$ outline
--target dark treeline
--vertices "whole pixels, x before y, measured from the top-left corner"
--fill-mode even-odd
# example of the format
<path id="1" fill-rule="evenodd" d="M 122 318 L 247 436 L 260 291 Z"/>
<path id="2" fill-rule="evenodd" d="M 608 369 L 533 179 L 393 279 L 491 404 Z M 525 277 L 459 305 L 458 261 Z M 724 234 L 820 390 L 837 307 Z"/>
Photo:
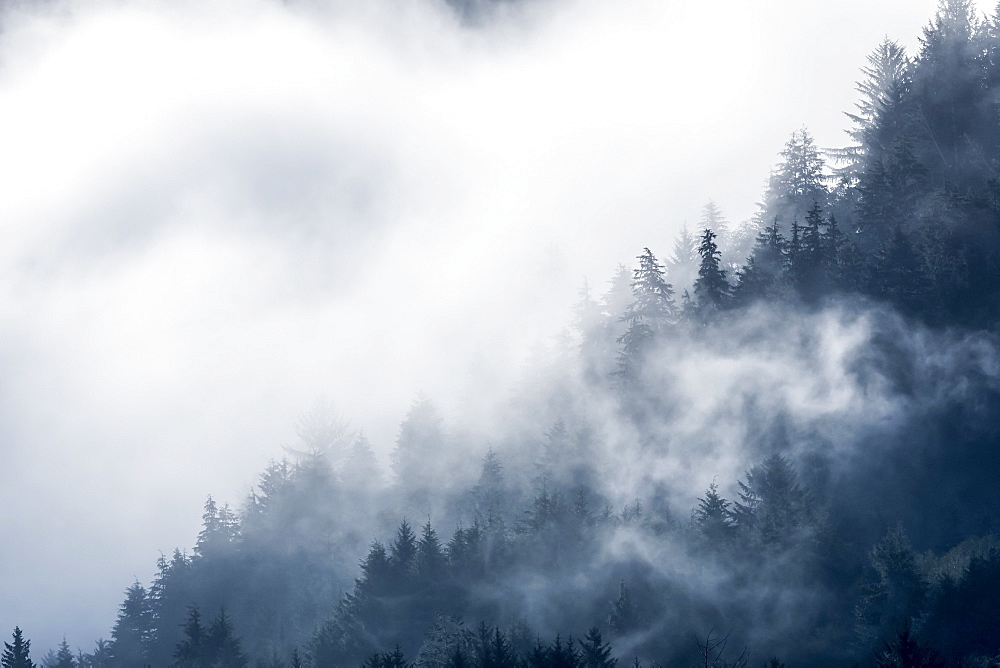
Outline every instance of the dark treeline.
<path id="1" fill-rule="evenodd" d="M 208 499 L 194 550 L 161 557 L 153 583 L 129 585 L 108 639 L 74 655 L 65 642 L 41 661 L 57 668 L 156 666 L 741 666 L 1000 666 L 1000 487 L 1000 341 L 1000 12 L 982 18 L 968 0 L 942 0 L 913 57 L 889 39 L 876 49 L 863 71 L 849 148 L 822 153 L 804 128 L 791 134 L 754 218 L 731 228 L 715 204 L 706 205 L 696 233 L 684 228 L 663 260 L 644 248 L 633 268 L 620 266 L 603 296 L 582 290 L 571 334 L 556 363 L 536 369 L 509 410 L 509 425 L 469 446 L 466 433 L 448 427 L 430 399 L 418 399 L 401 425 L 387 481 L 367 440 L 329 411 L 315 410 L 300 421 L 301 446 L 269 465 L 238 509 Z M 2 657 L 3 668 L 30 668 L 29 645 L 18 628 Z"/>

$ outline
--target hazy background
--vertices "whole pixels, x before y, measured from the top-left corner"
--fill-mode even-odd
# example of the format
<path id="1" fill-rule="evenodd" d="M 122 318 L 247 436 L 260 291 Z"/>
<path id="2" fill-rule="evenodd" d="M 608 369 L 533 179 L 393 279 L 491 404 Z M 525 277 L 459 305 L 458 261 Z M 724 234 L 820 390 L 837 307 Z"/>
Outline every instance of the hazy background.
<path id="1" fill-rule="evenodd" d="M 886 33 L 914 50 L 919 29 L 934 14 L 934 0 L 715 2 L 540 0 L 507 6 L 482 23 L 465 25 L 441 2 L 410 0 L 317 3 L 252 0 L 5 3 L 0 38 L 0 499 L 0 633 L 21 625 L 39 655 L 65 636 L 74 649 L 108 633 L 123 592 L 134 576 L 148 584 L 157 554 L 193 545 L 206 493 L 238 505 L 266 461 L 295 441 L 295 419 L 321 396 L 327 398 L 385 454 L 412 399 L 422 390 L 440 404 L 448 419 L 490 419 L 490 405 L 506 396 L 532 351 L 550 341 L 565 323 L 584 277 L 600 292 L 618 262 L 628 262 L 646 245 L 663 258 L 683 220 L 696 225 L 701 206 L 712 197 L 735 224 L 751 215 L 767 174 L 791 131 L 806 123 L 820 146 L 842 146 L 859 66 Z"/>

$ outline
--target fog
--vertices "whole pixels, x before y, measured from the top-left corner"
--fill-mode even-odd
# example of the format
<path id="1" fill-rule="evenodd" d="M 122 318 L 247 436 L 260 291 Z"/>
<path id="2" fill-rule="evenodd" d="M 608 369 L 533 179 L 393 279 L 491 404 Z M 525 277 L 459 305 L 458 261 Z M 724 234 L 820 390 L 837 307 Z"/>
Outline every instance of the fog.
<path id="1" fill-rule="evenodd" d="M 6 4 L 0 34 L 0 230 L 0 441 L 5 464 L 0 470 L 0 630 L 19 624 L 41 652 L 63 638 L 86 649 L 110 628 L 123 590 L 134 577 L 148 582 L 157 553 L 194 544 L 205 494 L 238 503 L 268 460 L 294 441 L 296 417 L 324 396 L 386 457 L 408 406 L 420 391 L 435 399 L 447 419 L 490 420 L 495 406 L 509 399 L 533 352 L 559 335 L 584 277 L 600 288 L 618 262 L 629 262 L 644 245 L 663 255 L 683 221 L 695 224 L 704 203 L 713 198 L 734 223 L 751 216 L 768 172 L 791 130 L 806 124 L 821 146 L 842 146 L 855 73 L 885 33 L 909 45 L 935 7 L 933 1 L 799 3 L 542 0 L 504 5 L 473 22 L 430 0 L 320 3 L 252 0 L 127 1 Z M 746 464 L 735 460 L 719 464 L 727 476 Z"/>

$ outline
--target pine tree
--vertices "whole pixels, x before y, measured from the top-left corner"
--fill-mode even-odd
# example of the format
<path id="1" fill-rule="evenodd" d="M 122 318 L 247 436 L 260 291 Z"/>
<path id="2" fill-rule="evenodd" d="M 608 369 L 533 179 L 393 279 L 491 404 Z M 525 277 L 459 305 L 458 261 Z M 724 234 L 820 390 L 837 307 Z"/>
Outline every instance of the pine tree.
<path id="1" fill-rule="evenodd" d="M 580 660 L 579 652 L 575 648 L 575 644 L 571 636 L 566 643 L 563 643 L 559 634 L 557 634 L 554 643 L 549 647 L 547 659 L 548 661 L 547 665 L 551 668 L 578 668 Z"/>
<path id="2" fill-rule="evenodd" d="M 963 188 L 978 182 L 984 148 L 978 141 L 983 135 L 982 128 L 996 124 L 983 85 L 980 63 L 982 52 L 974 37 L 980 30 L 971 0 L 940 0 L 936 15 L 923 32 L 920 51 L 914 68 L 913 87 L 916 107 L 919 111 L 918 122 L 911 124 L 920 159 L 938 175 L 939 182 L 946 181 Z"/>
<path id="3" fill-rule="evenodd" d="M 877 668 L 944 668 L 945 664 L 939 657 L 936 651 L 923 645 L 912 635 L 910 619 L 907 619 L 901 631 L 897 633 L 896 638 L 891 642 L 886 642 L 883 649 L 876 654 L 875 661 Z"/>
<path id="4" fill-rule="evenodd" d="M 345 485 L 355 490 L 377 490 L 383 485 L 383 477 L 370 443 L 363 433 L 359 433 L 354 442 L 349 454 L 340 470 L 341 478 Z"/>
<path id="5" fill-rule="evenodd" d="M 549 668 L 549 650 L 543 646 L 540 639 L 536 639 L 535 643 L 527 657 L 527 663 L 530 668 Z"/>
<path id="6" fill-rule="evenodd" d="M 653 334 L 658 334 L 669 328 L 675 318 L 674 293 L 672 285 L 666 281 L 664 268 L 648 248 L 644 248 L 642 254 L 637 256 L 638 266 L 634 271 L 631 286 L 634 299 L 627 309 L 623 319 L 628 323 L 638 320 L 646 324 Z"/>
<path id="7" fill-rule="evenodd" d="M 746 472 L 746 481 L 738 482 L 740 500 L 733 503 L 731 515 L 738 531 L 752 538 L 763 546 L 783 544 L 808 527 L 813 518 L 812 503 L 808 494 L 798 484 L 795 472 L 788 460 L 776 453 Z"/>
<path id="8" fill-rule="evenodd" d="M 814 301 L 828 290 L 825 271 L 829 263 L 826 254 L 827 250 L 823 234 L 824 222 L 820 205 L 816 201 L 806 215 L 805 224 L 801 229 L 801 237 L 792 275 L 795 287 L 802 298 L 808 302 Z"/>
<path id="9" fill-rule="evenodd" d="M 60 644 L 56 654 L 54 668 L 76 668 L 76 662 L 67 642 L 64 636 Z"/>
<path id="10" fill-rule="evenodd" d="M 383 654 L 381 660 L 380 668 L 410 668 L 410 664 L 406 661 L 405 656 L 398 644 L 397 644 L 392 652 Z"/>
<path id="11" fill-rule="evenodd" d="M 248 664 L 248 659 L 243 652 L 240 639 L 236 636 L 234 628 L 222 608 L 217 616 L 212 622 L 205 635 L 203 646 L 203 658 L 208 665 L 218 666 L 222 668 L 245 668 Z"/>
<path id="12" fill-rule="evenodd" d="M 854 122 L 854 128 L 847 131 L 854 144 L 846 149 L 831 152 L 840 166 L 835 172 L 850 185 L 856 185 L 869 167 L 881 159 L 904 131 L 907 118 L 912 86 L 912 65 L 903 48 L 899 43 L 886 38 L 868 58 L 868 65 L 862 69 L 863 79 L 856 84 L 856 89 L 862 96 L 856 104 L 857 113 L 845 113 Z"/>
<path id="13" fill-rule="evenodd" d="M 777 218 L 771 224 L 759 231 L 751 255 L 742 269 L 737 272 L 737 283 L 733 291 L 733 301 L 739 306 L 746 306 L 758 300 L 768 300 L 776 298 L 780 292 L 779 284 L 785 273 L 786 262 L 785 253 L 787 244 L 780 231 Z"/>
<path id="14" fill-rule="evenodd" d="M 473 495 L 477 517 L 484 519 L 491 517 L 502 518 L 508 514 L 508 494 L 503 473 L 503 465 L 491 445 L 484 458 L 481 466 L 479 479 L 473 490 Z"/>
<path id="15" fill-rule="evenodd" d="M 206 641 L 206 634 L 201 622 L 200 612 L 197 606 L 190 606 L 188 610 L 188 616 L 183 626 L 184 636 L 175 649 L 173 655 L 177 661 L 177 665 L 184 668 L 193 668 L 201 663 L 205 649 Z"/>
<path id="16" fill-rule="evenodd" d="M 426 585 L 434 583 L 443 576 L 446 570 L 447 562 L 443 549 L 436 533 L 428 519 L 422 529 L 422 535 L 416 547 L 415 565 L 417 574 L 421 581 Z"/>
<path id="17" fill-rule="evenodd" d="M 825 208 L 828 202 L 829 194 L 824 182 L 824 161 L 809 132 L 803 128 L 793 132 L 781 153 L 782 161 L 772 173 L 764 199 L 757 216 L 758 222 L 777 218 L 782 221 L 786 221 L 803 216 L 815 201 Z"/>
<path id="18" fill-rule="evenodd" d="M 397 530 L 396 537 L 390 546 L 389 566 L 397 582 L 403 582 L 409 579 L 415 567 L 415 561 L 417 553 L 417 539 L 408 522 L 404 518 Z"/>
<path id="19" fill-rule="evenodd" d="M 358 580 L 356 589 L 361 593 L 368 595 L 377 596 L 387 592 L 390 586 L 390 561 L 384 546 L 376 539 L 371 545 L 369 552 L 360 565 L 361 576 Z"/>
<path id="20" fill-rule="evenodd" d="M 871 567 L 864 585 L 863 594 L 855 610 L 856 628 L 861 643 L 870 646 L 889 633 L 903 625 L 922 609 L 927 593 L 926 585 L 919 570 L 913 549 L 901 528 L 897 527 L 889 532 L 872 550 L 870 557 Z"/>
<path id="21" fill-rule="evenodd" d="M 710 313 L 723 308 L 729 295 L 730 287 L 725 277 L 726 272 L 720 268 L 721 255 L 715 242 L 715 234 L 712 230 L 708 229 L 703 232 L 699 249 L 701 260 L 697 280 L 694 285 L 694 291 L 696 302 L 696 306 L 702 318 L 709 317 Z"/>
<path id="22" fill-rule="evenodd" d="M 664 269 L 649 249 L 644 247 L 643 253 L 638 256 L 639 266 L 635 269 L 632 284 L 632 291 L 634 299 L 621 319 L 627 324 L 626 330 L 616 341 L 621 345 L 618 362 L 618 374 L 625 381 L 633 379 L 638 372 L 643 356 L 655 337 L 669 329 L 677 321 L 673 296 L 673 287 L 666 281 Z"/>
<path id="23" fill-rule="evenodd" d="M 449 451 L 446 447 L 443 420 L 433 402 L 421 395 L 415 400 L 401 425 L 391 459 L 397 483 L 404 491 L 408 508 L 429 514 L 431 492 L 436 480 L 444 479 L 450 473 L 448 460 L 445 455 Z"/>
<path id="24" fill-rule="evenodd" d="M 729 502 L 718 494 L 718 485 L 713 481 L 706 492 L 704 497 L 698 499 L 699 504 L 694 513 L 694 521 L 699 531 L 711 544 L 722 547 L 728 543 L 732 536 L 734 527 L 733 527 Z"/>
<path id="25" fill-rule="evenodd" d="M 582 658 L 581 665 L 584 668 L 615 668 L 617 665 L 617 659 L 611 657 L 611 647 L 609 643 L 603 643 L 601 633 L 597 627 L 592 627 L 588 632 L 584 640 L 580 645 Z"/>
<path id="26" fill-rule="evenodd" d="M 143 665 L 149 661 L 149 645 L 153 635 L 152 620 L 152 613 L 146 590 L 138 581 L 126 589 L 126 598 L 120 607 L 119 613 L 111 633 L 113 650 L 116 661 L 120 664 L 129 665 Z"/>
<path id="27" fill-rule="evenodd" d="M 675 238 L 671 255 L 665 262 L 666 275 L 674 287 L 680 290 L 690 288 L 696 278 L 699 261 L 697 250 L 698 245 L 696 237 L 692 235 L 686 223 L 684 223 L 680 231 Z"/>
<path id="28" fill-rule="evenodd" d="M 639 614 L 630 592 L 623 580 L 620 584 L 618 598 L 612 602 L 611 612 L 608 619 L 610 628 L 619 635 L 627 634 L 637 629 L 639 624 Z"/>
<path id="29" fill-rule="evenodd" d="M 13 634 L 12 643 L 4 643 L 4 650 L 0 658 L 0 667 L 5 668 L 37 668 L 30 660 L 30 641 L 24 638 L 20 627 L 15 627 Z"/>
<path id="30" fill-rule="evenodd" d="M 228 505 L 219 506 L 209 494 L 204 507 L 203 520 L 203 526 L 196 543 L 195 552 L 200 557 L 217 557 L 227 553 L 231 550 L 237 535 L 238 522 Z"/>
<path id="31" fill-rule="evenodd" d="M 716 234 L 720 244 L 727 244 L 730 232 L 728 222 L 720 209 L 715 202 L 711 200 L 704 205 L 700 222 L 702 231 L 711 230 Z"/>

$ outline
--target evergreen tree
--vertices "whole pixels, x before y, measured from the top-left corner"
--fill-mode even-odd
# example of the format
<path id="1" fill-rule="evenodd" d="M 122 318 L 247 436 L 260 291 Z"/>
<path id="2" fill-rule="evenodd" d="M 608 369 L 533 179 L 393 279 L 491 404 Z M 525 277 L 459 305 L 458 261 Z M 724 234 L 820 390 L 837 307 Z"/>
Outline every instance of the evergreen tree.
<path id="1" fill-rule="evenodd" d="M 925 272 L 923 260 L 907 234 L 898 226 L 889 241 L 880 248 L 876 256 L 871 286 L 873 293 L 891 301 L 905 313 L 914 314 L 929 310 L 930 285 Z"/>
<path id="2" fill-rule="evenodd" d="M 788 460 L 776 453 L 746 472 L 746 481 L 738 482 L 740 500 L 733 503 L 731 515 L 739 532 L 764 546 L 783 545 L 809 527 L 813 519 L 812 503 L 808 494 L 798 484 L 796 475 Z"/>
<path id="3" fill-rule="evenodd" d="M 855 609 L 858 636 L 863 645 L 871 646 L 880 639 L 904 625 L 922 609 L 926 596 L 926 586 L 920 573 L 912 547 L 901 528 L 890 530 L 873 549 L 870 556 L 871 567 L 866 580 L 861 598 Z"/>
<path id="4" fill-rule="evenodd" d="M 230 553 L 238 532 L 238 520 L 227 505 L 219 506 L 209 494 L 204 507 L 203 520 L 203 526 L 196 543 L 195 552 L 200 557 L 216 557 Z"/>
<path id="5" fill-rule="evenodd" d="M 913 126 L 913 135 L 921 161 L 938 175 L 939 183 L 948 182 L 964 188 L 979 183 L 982 156 L 989 148 L 980 143 L 984 126 L 996 126 L 995 116 L 988 116 L 993 111 L 985 98 L 980 61 L 983 54 L 975 39 L 979 26 L 971 0 L 940 0 L 935 17 L 924 29 L 913 77 L 915 104 L 919 114 Z"/>
<path id="6" fill-rule="evenodd" d="M 675 238 L 671 254 L 665 263 L 666 275 L 670 280 L 671 284 L 680 290 L 690 288 L 696 279 L 699 260 L 697 250 L 698 246 L 697 239 L 689 230 L 685 222 Z"/>
<path id="7" fill-rule="evenodd" d="M 55 658 L 54 668 L 76 668 L 76 662 L 67 642 L 65 636 L 59 645 Z"/>
<path id="8" fill-rule="evenodd" d="M 184 668 L 194 668 L 202 664 L 207 638 L 201 622 L 200 612 L 197 606 L 191 606 L 188 610 L 188 616 L 183 626 L 183 638 L 177 645 L 173 654 L 178 666 Z"/>
<path id="9" fill-rule="evenodd" d="M 786 242 L 780 231 L 777 218 L 771 224 L 759 231 L 751 255 L 742 269 L 737 272 L 737 283 L 733 291 L 734 302 L 740 306 L 745 306 L 759 300 L 776 298 L 780 295 L 779 284 L 785 273 L 786 261 L 785 256 Z"/>
<path id="10" fill-rule="evenodd" d="M 580 664 L 580 655 L 571 636 L 566 643 L 563 643 L 559 634 L 557 634 L 554 642 L 549 648 L 547 654 L 547 665 L 551 668 L 579 668 Z"/>
<path id="11" fill-rule="evenodd" d="M 765 197 L 757 216 L 759 222 L 776 219 L 787 221 L 804 216 L 815 201 L 825 208 L 829 195 L 824 182 L 824 161 L 809 132 L 804 128 L 793 132 L 780 154 L 782 161 L 771 175 Z"/>
<path id="12" fill-rule="evenodd" d="M 827 278 L 827 272 L 830 262 L 827 254 L 828 250 L 823 229 L 825 224 L 819 202 L 813 204 L 806 216 L 805 223 L 801 230 L 801 237 L 792 275 L 798 293 L 807 302 L 814 301 L 831 288 Z"/>
<path id="13" fill-rule="evenodd" d="M 126 589 L 126 598 L 120 607 L 119 613 L 111 633 L 113 654 L 118 665 L 131 666 L 142 666 L 149 662 L 149 646 L 153 635 L 152 620 L 152 613 L 146 590 L 138 581 Z"/>
<path id="14" fill-rule="evenodd" d="M 340 470 L 341 478 L 345 484 L 353 490 L 377 490 L 382 487 L 383 477 L 369 441 L 363 434 L 359 434 L 353 444 L 349 454 Z"/>
<path id="15" fill-rule="evenodd" d="M 367 595 L 377 596 L 387 592 L 390 586 L 390 560 L 384 547 L 377 539 L 371 543 L 369 553 L 360 565 L 361 575 L 357 582 L 357 590 Z"/>
<path id="16" fill-rule="evenodd" d="M 527 665 L 531 668 L 549 668 L 550 665 L 549 660 L 549 650 L 543 646 L 540 639 L 537 639 L 535 643 L 527 657 Z"/>
<path id="17" fill-rule="evenodd" d="M 704 205 L 700 222 L 702 231 L 711 230 L 716 234 L 720 244 L 725 245 L 728 241 L 730 233 L 728 222 L 724 215 L 715 202 L 711 200 Z"/>
<path id="18" fill-rule="evenodd" d="M 202 652 L 202 658 L 209 665 L 224 668 L 245 668 L 249 663 L 247 658 L 243 652 L 240 639 L 236 635 L 234 629 L 225 612 L 223 607 L 217 617 L 213 620 L 204 637 Z"/>
<path id="19" fill-rule="evenodd" d="M 111 643 L 102 639 L 98 639 L 95 644 L 95 649 L 90 653 L 81 653 L 78 657 L 78 665 L 84 668 L 114 668 L 114 658 Z"/>
<path id="20" fill-rule="evenodd" d="M 508 491 L 504 479 L 502 463 L 492 447 L 490 446 L 481 466 L 479 479 L 473 491 L 476 514 L 480 518 L 485 519 L 493 516 L 502 518 L 508 514 Z"/>
<path id="21" fill-rule="evenodd" d="M 592 627 L 588 632 L 583 642 L 580 643 L 581 653 L 581 664 L 582 668 L 615 668 L 617 665 L 617 659 L 611 657 L 611 645 L 603 642 L 601 634 L 597 627 Z"/>
<path id="22" fill-rule="evenodd" d="M 856 104 L 857 112 L 845 114 L 854 122 L 854 128 L 847 131 L 854 144 L 846 149 L 831 152 L 841 166 L 835 172 L 850 185 L 856 185 L 865 171 L 872 165 L 878 162 L 903 133 L 910 113 L 907 106 L 910 102 L 912 83 L 912 65 L 903 48 L 898 42 L 886 38 L 868 58 L 868 65 L 862 69 L 863 79 L 856 84 L 856 89 L 862 96 Z"/>
<path id="23" fill-rule="evenodd" d="M 632 379 L 637 372 L 643 356 L 654 338 L 668 329 L 674 324 L 676 317 L 673 295 L 673 287 L 666 281 L 664 269 L 649 249 L 644 247 L 643 253 L 638 257 L 639 265 L 635 270 L 632 282 L 633 301 L 621 318 L 627 325 L 625 332 L 619 337 L 620 350 L 618 364 L 618 374 L 625 380 Z"/>
<path id="24" fill-rule="evenodd" d="M 728 297 L 730 288 L 725 276 L 726 272 L 720 268 L 721 255 L 715 242 L 715 233 L 707 228 L 702 235 L 699 251 L 701 262 L 699 267 L 698 278 L 694 285 L 694 291 L 698 311 L 704 319 L 709 313 L 723 308 Z"/>
<path id="25" fill-rule="evenodd" d="M 676 314 L 673 298 L 673 286 L 666 281 L 664 268 L 648 248 L 644 248 L 643 253 L 638 256 L 638 266 L 634 271 L 631 287 L 634 299 L 626 311 L 624 320 L 630 324 L 637 320 L 643 322 L 655 335 L 665 331 L 673 322 Z"/>
<path id="26" fill-rule="evenodd" d="M 391 456 L 393 470 L 398 484 L 404 492 L 408 506 L 414 510 L 430 514 L 430 499 L 434 481 L 446 479 L 450 472 L 450 463 L 446 456 L 445 437 L 442 419 L 435 405 L 427 397 L 419 396 L 411 407 L 401 425 L 395 448 Z"/>
<path id="27" fill-rule="evenodd" d="M 30 660 L 30 641 L 24 638 L 20 627 L 15 627 L 13 634 L 12 643 L 4 643 L 4 650 L 0 658 L 0 667 L 5 668 L 37 668 Z"/>
<path id="28" fill-rule="evenodd" d="M 732 536 L 734 528 L 732 522 L 729 502 L 718 494 L 718 485 L 713 481 L 706 492 L 704 497 L 698 499 L 698 505 L 694 513 L 694 522 L 699 531 L 712 545 L 725 546 Z"/>
<path id="29" fill-rule="evenodd" d="M 410 578 L 416 565 L 416 557 L 418 549 L 416 537 L 408 522 L 404 519 L 397 530 L 396 537 L 390 546 L 389 566 L 397 583 L 405 582 Z"/>
<path id="30" fill-rule="evenodd" d="M 922 645 L 912 634 L 910 621 L 906 620 L 902 629 L 892 642 L 886 642 L 883 649 L 876 654 L 875 661 L 877 668 L 944 668 L 945 664 L 939 657 L 936 651 Z"/>
<path id="31" fill-rule="evenodd" d="M 608 619 L 609 626 L 617 635 L 624 635 L 639 628 L 640 618 L 637 607 L 626 584 L 623 580 L 620 584 L 618 598 L 611 605 L 611 612 Z"/>
<path id="32" fill-rule="evenodd" d="M 397 644 L 391 653 L 384 653 L 381 658 L 380 668 L 410 668 L 410 664 L 406 660 L 404 655 L 398 644 Z"/>
<path id="33" fill-rule="evenodd" d="M 431 584 L 436 582 L 445 574 L 447 562 L 441 543 L 429 520 L 423 525 L 421 538 L 417 544 L 415 560 L 417 576 L 426 584 Z"/>

